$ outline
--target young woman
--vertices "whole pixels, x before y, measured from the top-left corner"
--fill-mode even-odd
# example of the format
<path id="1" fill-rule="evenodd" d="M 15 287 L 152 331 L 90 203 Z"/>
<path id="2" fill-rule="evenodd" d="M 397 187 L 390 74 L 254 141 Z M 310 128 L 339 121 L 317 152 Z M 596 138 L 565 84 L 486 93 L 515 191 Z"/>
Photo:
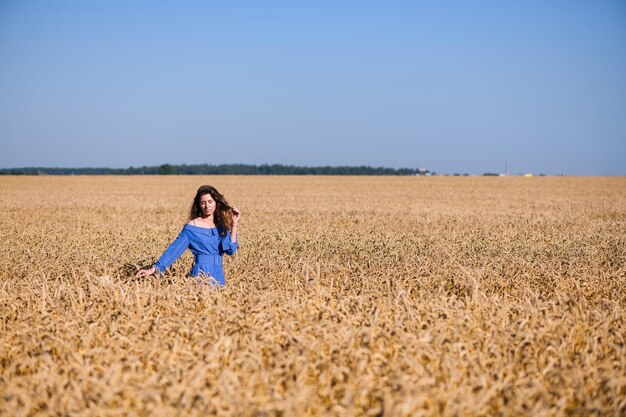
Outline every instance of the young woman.
<path id="1" fill-rule="evenodd" d="M 190 276 L 195 277 L 207 277 L 214 285 L 223 286 L 225 282 L 222 260 L 223 254 L 233 255 L 238 247 L 237 233 L 238 223 L 241 215 L 238 209 L 230 206 L 222 195 L 213 187 L 209 185 L 203 185 L 198 190 L 192 204 L 188 221 L 177 237 L 151 268 L 138 271 L 135 277 L 145 277 L 156 273 L 160 274 L 176 260 L 180 257 L 187 248 L 191 249 L 195 259 Z"/>

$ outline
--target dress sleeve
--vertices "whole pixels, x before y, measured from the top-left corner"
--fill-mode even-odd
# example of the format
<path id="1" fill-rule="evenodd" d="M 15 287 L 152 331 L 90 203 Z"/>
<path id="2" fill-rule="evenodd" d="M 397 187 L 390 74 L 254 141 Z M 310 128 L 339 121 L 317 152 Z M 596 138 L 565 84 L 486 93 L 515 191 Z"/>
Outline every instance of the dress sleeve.
<path id="1" fill-rule="evenodd" d="M 238 237 L 235 243 L 234 241 L 234 244 L 231 240 L 231 236 L 228 230 L 224 236 L 220 236 L 220 244 L 222 252 L 228 254 L 228 255 L 232 255 L 237 251 L 238 247 Z"/>
<path id="2" fill-rule="evenodd" d="M 185 231 L 186 230 L 182 230 L 177 237 L 164 252 L 159 259 L 154 265 L 160 275 L 162 273 L 175 261 L 176 261 L 189 246 L 189 239 Z"/>

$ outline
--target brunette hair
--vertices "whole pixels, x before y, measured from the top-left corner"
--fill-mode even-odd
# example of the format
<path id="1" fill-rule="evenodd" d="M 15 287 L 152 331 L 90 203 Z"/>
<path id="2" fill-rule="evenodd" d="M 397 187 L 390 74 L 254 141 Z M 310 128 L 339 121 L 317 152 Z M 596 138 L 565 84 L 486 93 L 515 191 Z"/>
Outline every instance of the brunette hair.
<path id="1" fill-rule="evenodd" d="M 188 221 L 202 216 L 202 211 L 200 205 L 200 200 L 203 195 L 210 194 L 213 199 L 216 203 L 216 208 L 214 214 L 214 222 L 221 235 L 225 235 L 226 231 L 230 231 L 233 225 L 232 212 L 232 208 L 228 203 L 222 194 L 217 191 L 213 186 L 207 185 L 202 185 L 198 190 L 191 206 Z"/>

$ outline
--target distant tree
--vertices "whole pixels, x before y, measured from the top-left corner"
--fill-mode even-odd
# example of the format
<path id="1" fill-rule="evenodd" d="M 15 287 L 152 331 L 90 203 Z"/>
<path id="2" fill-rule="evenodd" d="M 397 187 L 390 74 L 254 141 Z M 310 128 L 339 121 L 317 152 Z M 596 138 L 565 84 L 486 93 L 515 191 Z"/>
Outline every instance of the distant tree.
<path id="1" fill-rule="evenodd" d="M 161 175 L 174 175 L 178 172 L 176 172 L 176 167 L 172 165 L 168 164 L 164 164 L 160 166 L 159 165 L 158 174 Z"/>

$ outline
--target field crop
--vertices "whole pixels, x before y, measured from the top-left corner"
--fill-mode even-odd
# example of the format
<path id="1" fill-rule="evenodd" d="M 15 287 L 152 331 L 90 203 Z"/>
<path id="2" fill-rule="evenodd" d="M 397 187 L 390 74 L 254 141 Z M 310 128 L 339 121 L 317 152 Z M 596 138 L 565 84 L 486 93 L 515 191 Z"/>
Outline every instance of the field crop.
<path id="1" fill-rule="evenodd" d="M 593 416 L 626 414 L 626 179 L 622 178 L 191 177 L 1 177 L 0 187 L 0 414 L 14 416 L 227 415 L 246 416 Z M 221 290 L 195 284 L 186 277 L 193 260 L 188 252 L 161 278 L 133 279 L 137 267 L 153 263 L 180 230 L 197 187 L 205 182 L 216 186 L 242 213 L 239 252 L 225 261 L 226 287 Z"/>

